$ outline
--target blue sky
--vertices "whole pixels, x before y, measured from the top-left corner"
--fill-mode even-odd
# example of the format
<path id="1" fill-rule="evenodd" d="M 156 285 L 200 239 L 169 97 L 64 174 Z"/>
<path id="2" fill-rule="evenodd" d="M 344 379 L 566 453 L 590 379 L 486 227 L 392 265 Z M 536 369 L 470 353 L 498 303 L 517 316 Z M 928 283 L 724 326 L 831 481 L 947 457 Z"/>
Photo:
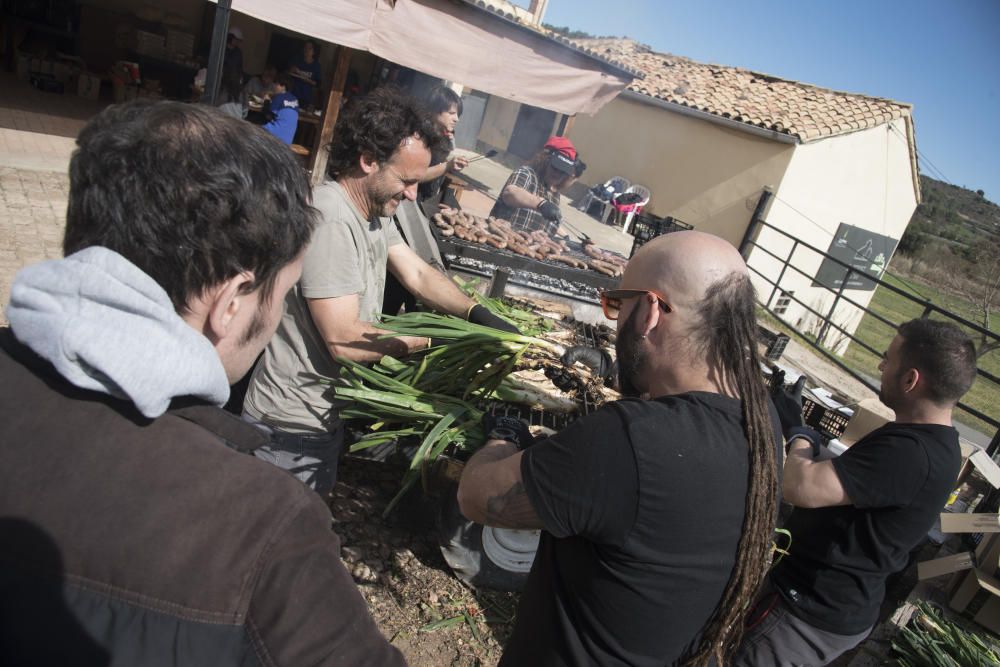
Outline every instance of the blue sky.
<path id="1" fill-rule="evenodd" d="M 812 0 L 765 2 L 723 2 L 659 0 L 550 0 L 544 22 L 601 35 L 629 36 L 656 49 L 701 61 L 736 66 L 834 89 L 883 97 L 912 104 L 922 173 L 974 190 L 983 189 L 988 199 L 1000 203 L 1000 0 L 841 0 L 835 3 Z"/>

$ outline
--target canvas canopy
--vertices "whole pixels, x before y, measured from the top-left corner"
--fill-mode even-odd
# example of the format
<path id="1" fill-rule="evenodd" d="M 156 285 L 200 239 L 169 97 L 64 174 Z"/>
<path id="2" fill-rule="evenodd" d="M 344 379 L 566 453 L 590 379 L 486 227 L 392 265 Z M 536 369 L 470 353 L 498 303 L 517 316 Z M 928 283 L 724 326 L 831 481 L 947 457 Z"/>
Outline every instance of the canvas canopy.
<path id="1" fill-rule="evenodd" d="M 593 114 L 628 85 L 634 77 L 629 71 L 496 14 L 482 2 L 447 0 L 265 0 L 232 0 L 232 9 L 259 19 L 321 40 L 372 53 L 386 60 L 503 98 L 565 114 Z"/>

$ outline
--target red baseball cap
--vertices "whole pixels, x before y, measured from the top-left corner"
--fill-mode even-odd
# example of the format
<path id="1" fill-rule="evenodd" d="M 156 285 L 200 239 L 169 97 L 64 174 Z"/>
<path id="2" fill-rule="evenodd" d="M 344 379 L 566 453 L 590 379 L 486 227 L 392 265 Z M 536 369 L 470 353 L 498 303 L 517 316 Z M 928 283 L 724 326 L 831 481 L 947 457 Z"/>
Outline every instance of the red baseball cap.
<path id="1" fill-rule="evenodd" d="M 567 137 L 557 136 L 551 136 L 545 144 L 543 148 L 552 150 L 561 153 L 574 162 L 577 157 L 577 152 L 574 145 Z"/>

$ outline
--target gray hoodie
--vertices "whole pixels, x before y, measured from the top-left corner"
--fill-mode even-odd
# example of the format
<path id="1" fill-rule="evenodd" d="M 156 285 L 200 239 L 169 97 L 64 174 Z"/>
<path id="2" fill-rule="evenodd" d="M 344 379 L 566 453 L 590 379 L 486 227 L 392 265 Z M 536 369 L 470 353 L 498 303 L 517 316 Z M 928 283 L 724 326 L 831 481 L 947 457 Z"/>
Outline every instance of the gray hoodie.
<path id="1" fill-rule="evenodd" d="M 155 281 L 122 256 L 103 247 L 90 247 L 63 259 L 47 261 L 24 268 L 15 277 L 6 316 L 17 339 L 51 364 L 72 385 L 130 400 L 143 415 L 152 419 L 163 414 L 174 397 L 193 396 L 221 406 L 228 400 L 229 384 L 221 360 L 209 340 L 184 321 L 175 311 L 167 294 Z"/>

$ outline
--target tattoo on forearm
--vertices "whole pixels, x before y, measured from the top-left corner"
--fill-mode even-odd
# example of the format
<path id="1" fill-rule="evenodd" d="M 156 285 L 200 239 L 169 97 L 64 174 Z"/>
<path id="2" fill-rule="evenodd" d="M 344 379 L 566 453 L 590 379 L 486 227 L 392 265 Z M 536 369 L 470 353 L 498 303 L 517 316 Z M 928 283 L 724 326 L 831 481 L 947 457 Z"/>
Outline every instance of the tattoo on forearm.
<path id="1" fill-rule="evenodd" d="M 488 498 L 486 505 L 486 516 L 488 525 L 506 528 L 522 528 L 537 527 L 538 521 L 537 516 L 529 501 L 522 482 L 516 482 L 512 487 L 502 494 Z"/>

